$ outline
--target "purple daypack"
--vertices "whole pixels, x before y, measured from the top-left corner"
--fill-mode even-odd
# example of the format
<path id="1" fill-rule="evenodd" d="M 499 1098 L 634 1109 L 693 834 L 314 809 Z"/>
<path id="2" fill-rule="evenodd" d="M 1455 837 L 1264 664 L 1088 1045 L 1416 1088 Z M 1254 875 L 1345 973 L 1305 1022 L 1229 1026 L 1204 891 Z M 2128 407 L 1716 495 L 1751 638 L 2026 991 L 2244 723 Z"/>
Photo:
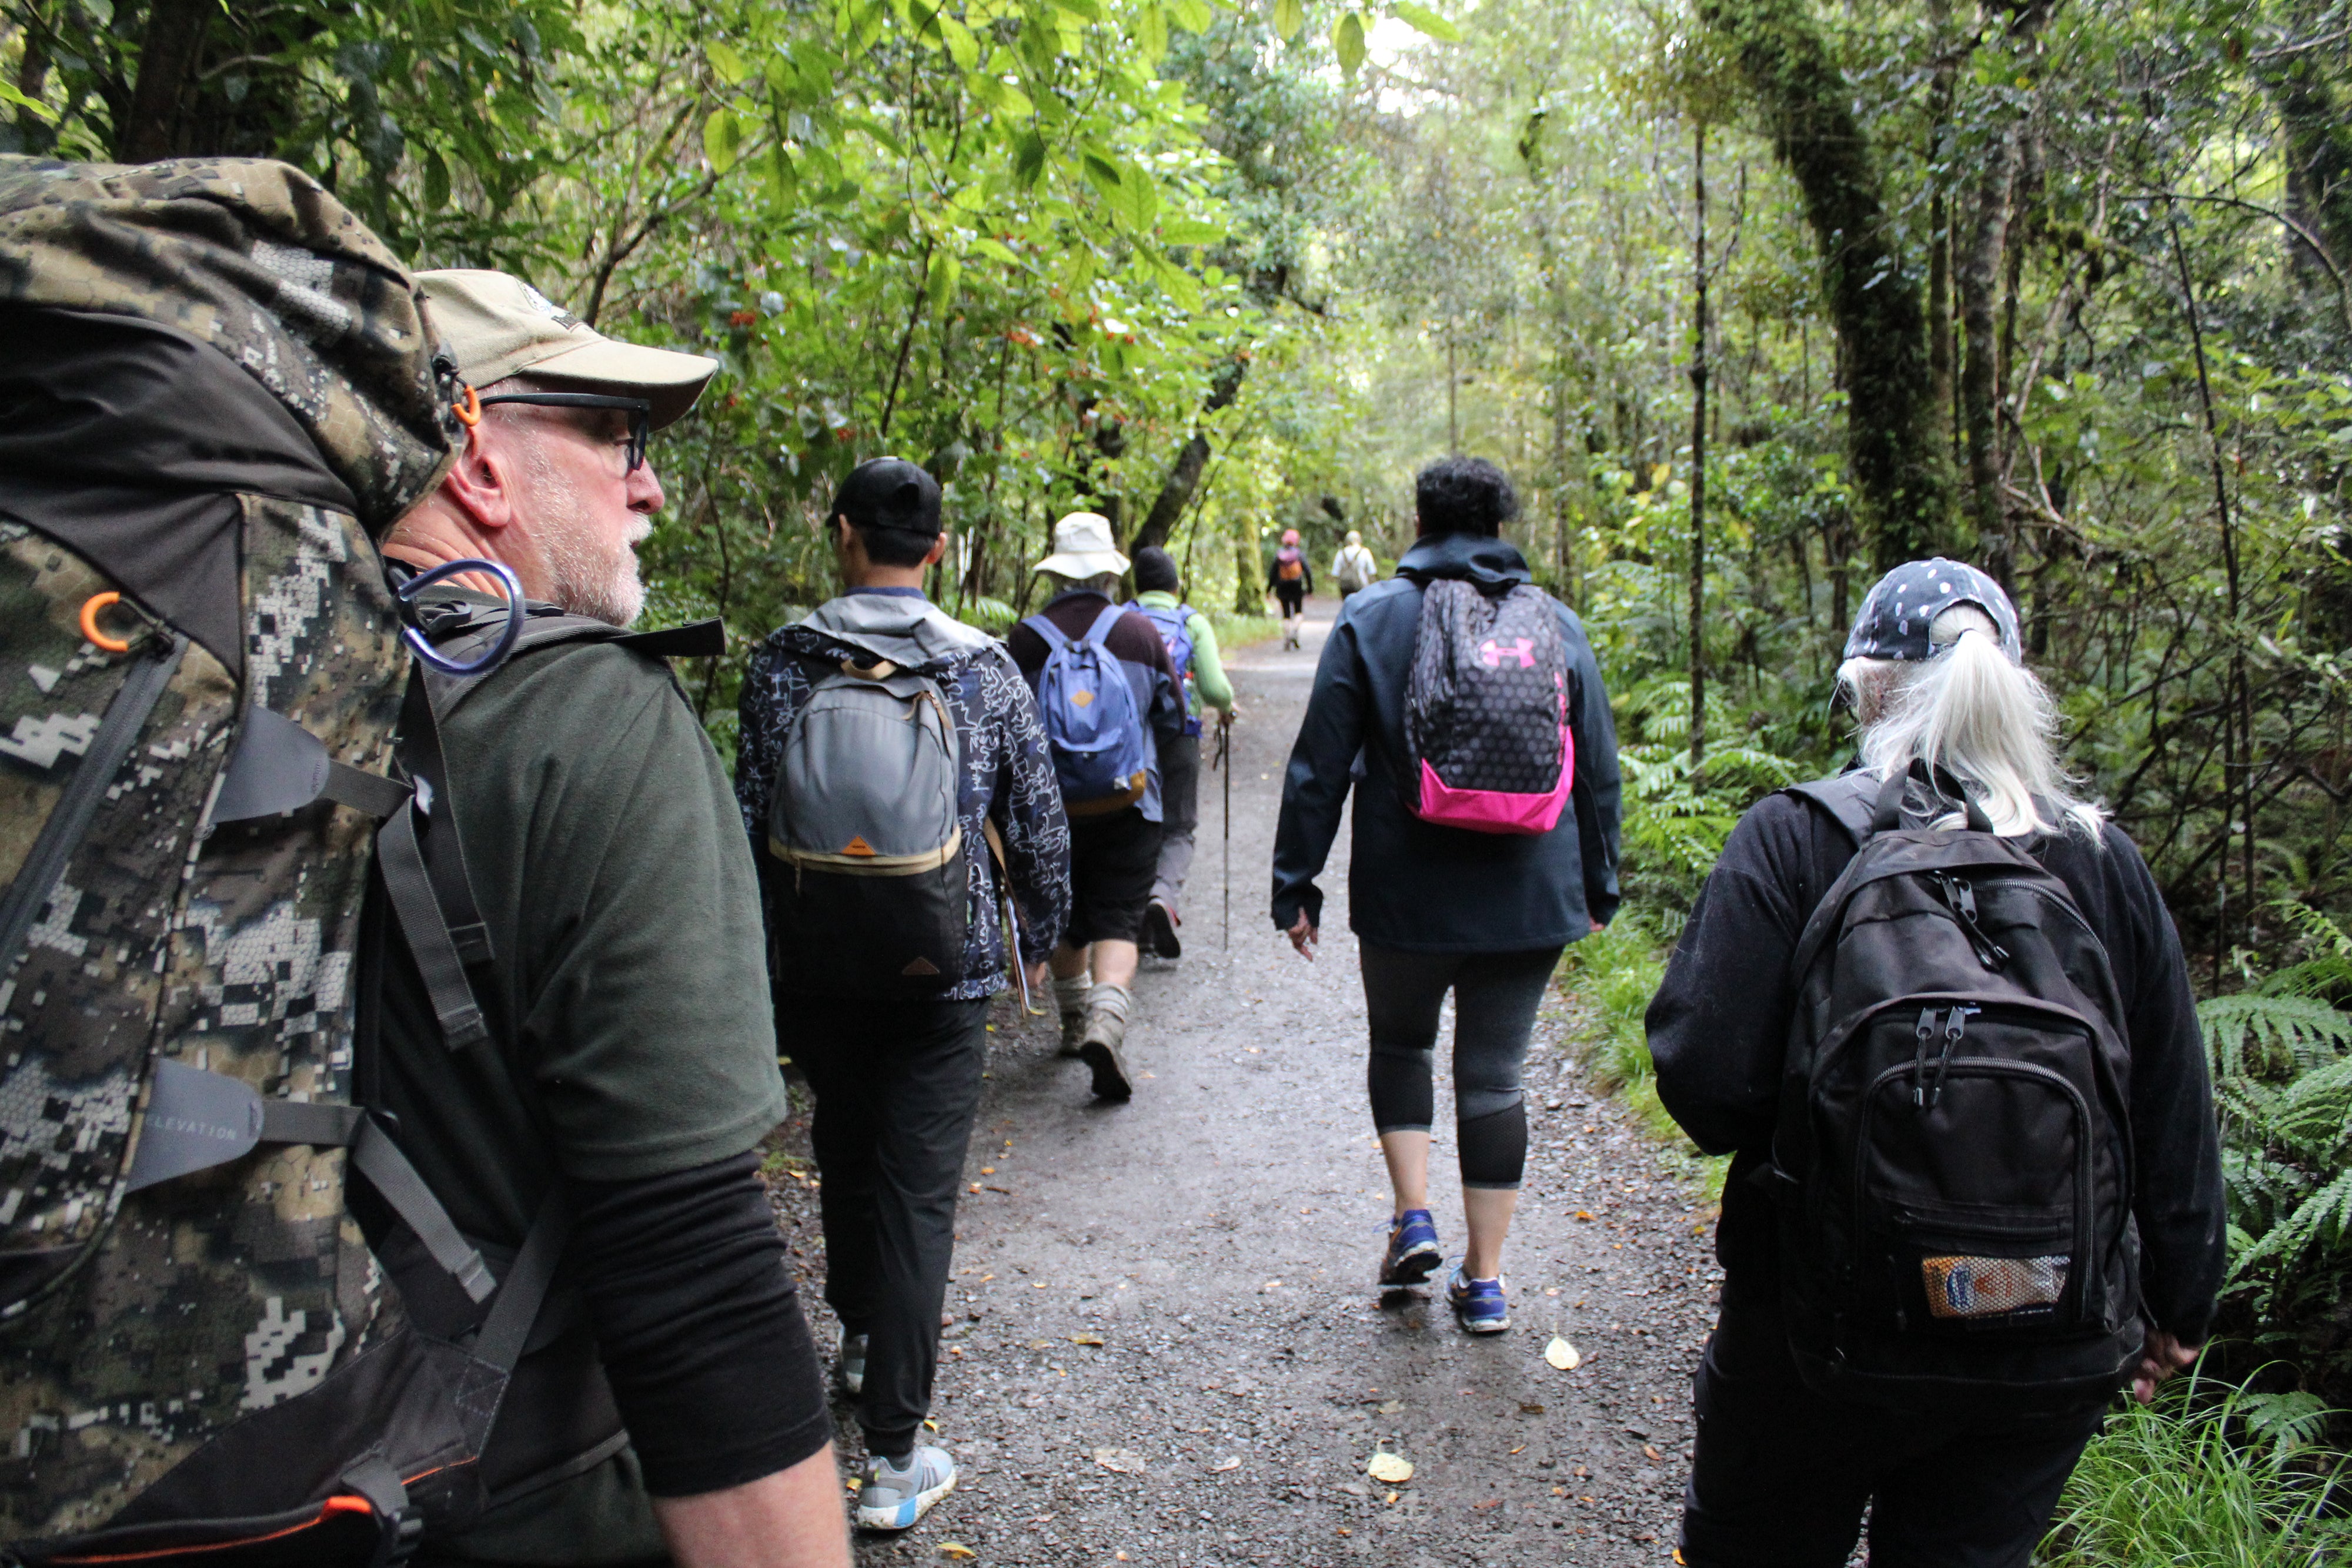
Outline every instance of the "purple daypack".
<path id="1" fill-rule="evenodd" d="M 1567 649 L 1553 602 L 1542 591 L 1523 583 L 1492 598 L 1466 580 L 1438 580 L 1425 585 L 1406 701 L 1406 735 L 1415 776 L 1412 808 L 1423 821 L 1495 834 L 1538 835 L 1555 828 L 1570 797 L 1573 776 L 1573 744 L 1567 720 Z"/>

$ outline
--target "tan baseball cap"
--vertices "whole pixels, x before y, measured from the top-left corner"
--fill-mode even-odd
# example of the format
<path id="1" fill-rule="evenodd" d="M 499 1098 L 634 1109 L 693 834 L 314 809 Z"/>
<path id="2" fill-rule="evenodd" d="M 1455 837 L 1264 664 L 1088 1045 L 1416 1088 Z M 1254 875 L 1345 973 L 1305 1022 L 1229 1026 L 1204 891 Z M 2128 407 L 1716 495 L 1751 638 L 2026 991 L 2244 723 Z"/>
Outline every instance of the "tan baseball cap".
<path id="1" fill-rule="evenodd" d="M 714 359 L 624 342 L 603 336 L 520 278 L 493 269 L 440 269 L 415 274 L 427 299 L 431 321 L 457 360 L 461 378 L 478 390 L 526 371 L 537 378 L 635 391 L 651 403 L 650 424 L 658 430 L 687 413 L 719 365 Z"/>

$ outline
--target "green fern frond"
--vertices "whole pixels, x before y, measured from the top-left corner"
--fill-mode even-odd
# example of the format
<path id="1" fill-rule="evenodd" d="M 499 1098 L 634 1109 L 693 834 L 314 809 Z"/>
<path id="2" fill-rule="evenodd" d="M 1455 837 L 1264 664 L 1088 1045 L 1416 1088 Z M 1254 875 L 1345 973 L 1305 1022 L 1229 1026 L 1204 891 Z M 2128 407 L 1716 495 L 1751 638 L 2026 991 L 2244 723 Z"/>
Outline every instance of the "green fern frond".
<path id="1" fill-rule="evenodd" d="M 2285 1071 L 2332 1061 L 2352 1048 L 2352 1017 L 2325 1002 L 2305 997 L 2263 995 L 2248 992 L 2211 999 L 2198 1006 L 2198 1016 L 2208 1040 L 2216 1074 L 2228 1079 L 2248 1075 L 2275 1076 Z"/>
<path id="2" fill-rule="evenodd" d="M 2269 1447 L 2275 1458 L 2283 1459 L 2300 1450 L 2318 1445 L 2325 1438 L 2333 1412 L 2322 1398 L 2307 1391 L 2245 1395 L 2238 1403 L 2238 1411 L 2249 1434 L 2259 1443 Z"/>
<path id="3" fill-rule="evenodd" d="M 2303 1201 L 2284 1221 L 2274 1226 L 2234 1262 L 2230 1274 L 2232 1281 L 2242 1278 L 2253 1264 L 2273 1258 L 2290 1262 L 2322 1238 L 2340 1242 L 2352 1218 L 2352 1169 L 2347 1169 Z"/>

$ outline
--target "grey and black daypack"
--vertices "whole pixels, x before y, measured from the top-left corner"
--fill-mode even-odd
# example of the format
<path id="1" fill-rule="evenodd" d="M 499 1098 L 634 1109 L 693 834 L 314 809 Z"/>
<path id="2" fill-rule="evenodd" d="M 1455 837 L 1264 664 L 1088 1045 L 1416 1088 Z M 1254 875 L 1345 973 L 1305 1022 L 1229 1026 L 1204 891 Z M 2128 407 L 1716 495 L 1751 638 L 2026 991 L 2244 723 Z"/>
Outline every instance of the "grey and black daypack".
<path id="1" fill-rule="evenodd" d="M 459 429 L 455 364 L 439 353 L 413 280 L 374 236 L 307 175 L 265 161 L 192 161 L 125 169 L 0 157 L 0 1562 L 325 1565 L 395 1563 L 428 1529 L 463 1523 L 499 1491 L 483 1461 L 492 1428 L 537 1427 L 575 1456 L 614 1439 L 608 1405 L 500 1422 L 516 1364 L 551 1324 L 542 1312 L 566 1231 L 554 1204 L 517 1253 L 464 1238 L 368 1104 L 373 1049 L 359 993 L 367 931 L 397 925 L 426 977 L 449 1050 L 488 1044 L 465 970 L 493 958 L 471 912 L 431 737 L 432 695 L 410 673 L 434 645 L 376 551 L 390 526 L 440 479 Z M 476 679 L 522 640 L 520 623 L 468 660 Z"/>
<path id="2" fill-rule="evenodd" d="M 771 886 L 772 963 L 779 989 L 798 994 L 929 998 L 966 978 L 970 873 L 958 810 L 962 756 L 956 727 L 938 685 L 929 674 L 879 658 L 860 664 L 853 655 L 820 674 L 787 731 L 772 785 L 767 829 L 769 850 L 780 865 Z"/>
<path id="3" fill-rule="evenodd" d="M 1525 582 L 1492 596 L 1465 580 L 1440 579 L 1424 584 L 1405 706 L 1405 729 L 1413 777 L 1406 803 L 1423 821 L 1481 832 L 1512 835 L 1540 834 L 1555 828 L 1571 795 L 1574 768 L 1573 743 L 1568 721 L 1569 679 L 1566 644 L 1551 599 Z"/>
<path id="4" fill-rule="evenodd" d="M 1863 771 L 1795 789 L 1848 829 L 1859 849 L 1810 916 L 1792 963 L 1798 999 L 1786 1057 L 1769 1180 L 1778 1198 L 1783 1304 L 1792 1351 L 1808 1384 L 1841 1397 L 1948 1415 L 1989 1400 L 2008 1410 L 2078 1406 L 2111 1392 L 2142 1343 L 2124 1015 L 2106 953 L 2064 884 L 2016 840 L 2000 837 L 1955 780 L 1919 770 L 1885 780 Z M 1963 802 L 1965 827 L 1921 825 L 1946 818 Z"/>

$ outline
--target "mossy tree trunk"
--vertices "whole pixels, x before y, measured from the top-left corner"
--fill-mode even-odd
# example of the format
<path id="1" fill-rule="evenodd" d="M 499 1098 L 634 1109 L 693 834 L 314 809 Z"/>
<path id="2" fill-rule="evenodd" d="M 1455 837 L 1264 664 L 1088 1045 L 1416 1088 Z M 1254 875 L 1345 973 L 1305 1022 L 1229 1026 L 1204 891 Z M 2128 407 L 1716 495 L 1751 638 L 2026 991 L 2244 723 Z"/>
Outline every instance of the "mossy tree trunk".
<path id="1" fill-rule="evenodd" d="M 1733 48 L 1779 155 L 1796 182 L 1823 259 L 1825 290 L 1846 356 L 1848 470 L 1876 563 L 1883 569 L 1942 547 L 1949 531 L 1949 465 L 1939 441 L 1920 283 L 1901 254 L 1878 161 L 1855 111 L 1853 96 L 1805 0 L 1701 0 L 1701 16 Z"/>

